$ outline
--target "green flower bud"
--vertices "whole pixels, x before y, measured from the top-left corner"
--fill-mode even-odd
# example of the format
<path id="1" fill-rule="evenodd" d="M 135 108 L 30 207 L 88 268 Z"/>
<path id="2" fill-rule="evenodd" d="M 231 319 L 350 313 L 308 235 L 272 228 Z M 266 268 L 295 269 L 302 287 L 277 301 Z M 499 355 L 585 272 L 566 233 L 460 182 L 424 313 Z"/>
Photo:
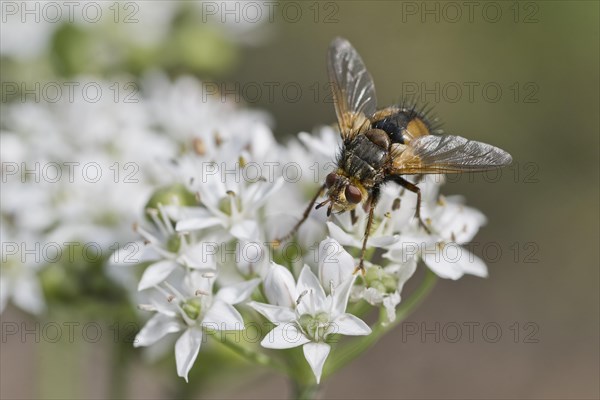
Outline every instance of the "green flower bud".
<path id="1" fill-rule="evenodd" d="M 299 317 L 298 322 L 301 328 L 302 328 L 306 331 L 307 331 L 307 327 L 311 324 L 313 319 L 312 315 L 306 314 L 304 314 Z"/>
<path id="2" fill-rule="evenodd" d="M 367 283 L 371 282 L 372 281 L 380 279 L 381 273 L 382 273 L 382 269 L 378 266 L 373 266 L 369 268 L 368 268 L 365 275 L 365 279 Z"/>
<path id="3" fill-rule="evenodd" d="M 371 287 L 382 293 L 386 293 L 386 286 L 379 280 L 375 280 L 369 283 L 369 287 Z"/>
<path id="4" fill-rule="evenodd" d="M 397 283 L 396 279 L 392 276 L 387 274 L 382 277 L 382 282 L 385 288 L 387 293 L 393 293 L 397 288 Z"/>
<path id="5" fill-rule="evenodd" d="M 155 191 L 147 203 L 146 208 L 158 209 L 159 204 L 167 205 L 174 204 L 178 204 L 182 206 L 192 206 L 198 204 L 195 195 L 190 192 L 183 184 L 176 184 L 160 188 Z"/>

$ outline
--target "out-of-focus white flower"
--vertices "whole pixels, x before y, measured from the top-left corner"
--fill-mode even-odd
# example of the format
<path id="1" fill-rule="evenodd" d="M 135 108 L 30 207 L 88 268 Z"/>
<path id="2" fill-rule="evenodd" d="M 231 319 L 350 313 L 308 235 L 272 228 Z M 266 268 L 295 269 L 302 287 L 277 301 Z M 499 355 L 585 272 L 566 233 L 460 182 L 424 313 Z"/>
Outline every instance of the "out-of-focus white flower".
<path id="1" fill-rule="evenodd" d="M 345 312 L 351 288 L 354 282 L 354 276 L 346 280 L 336 287 L 330 295 L 326 294 L 321 284 L 309 267 L 305 266 L 302 270 L 295 288 L 289 288 L 289 275 L 280 272 L 273 276 L 273 281 L 280 279 L 280 283 L 272 282 L 270 286 L 281 288 L 271 293 L 279 297 L 271 301 L 277 305 L 254 302 L 247 303 L 277 326 L 265 336 L 261 343 L 263 347 L 275 349 L 284 349 L 303 346 L 304 355 L 312 370 L 318 383 L 321 377 L 323 367 L 331 349 L 330 345 L 326 341 L 328 336 L 332 334 L 351 335 L 367 335 L 371 333 L 369 326 L 354 315 Z M 290 306 L 290 298 L 297 296 L 295 302 Z"/>
<path id="2" fill-rule="evenodd" d="M 14 57 L 15 59 L 23 61 L 40 56 L 48 49 L 52 36 L 59 24 L 49 22 L 49 21 L 39 18 L 40 11 L 31 13 L 27 22 L 22 22 L 22 14 L 21 5 L 26 6 L 26 3 L 13 3 L 10 5 L 3 3 L 3 20 L 0 26 L 0 55 Z M 38 2 L 38 9 L 42 2 Z M 27 5 L 31 11 L 31 5 Z"/>
<path id="3" fill-rule="evenodd" d="M 67 23 L 74 24 L 77 28 L 93 38 L 98 49 L 98 55 L 103 64 L 111 65 L 115 58 L 123 58 L 122 50 L 109 52 L 106 48 L 114 41 L 124 42 L 127 47 L 155 48 L 164 43 L 173 27 L 173 21 L 179 12 L 197 19 L 199 25 L 210 27 L 206 33 L 224 38 L 228 42 L 245 45 L 254 45 L 264 42 L 268 34 L 265 24 L 269 17 L 269 12 L 266 6 L 258 2 L 247 9 L 242 10 L 243 3 L 216 3 L 210 2 L 142 1 L 117 0 L 113 2 L 99 2 L 88 5 L 41 1 L 22 2 L 3 5 L 3 22 L 1 27 L 0 54 L 24 61 L 44 55 L 50 50 L 50 43 L 55 32 Z"/>
<path id="4" fill-rule="evenodd" d="M 156 311 L 155 316 L 150 319 L 137 335 L 134 343 L 134 347 L 150 346 L 170 333 L 183 332 L 175 344 L 175 350 L 176 364 L 178 376 L 188 379 L 188 374 L 198 355 L 204 336 L 209 332 L 228 330 L 244 330 L 243 318 L 233 306 L 246 300 L 261 281 L 256 279 L 225 287 L 213 295 L 213 286 L 215 279 L 215 274 L 203 273 L 196 270 L 186 275 L 181 291 L 168 283 L 164 283 L 164 287 L 157 287 L 165 296 L 168 300 L 161 302 L 157 301 L 143 308 Z"/>
<path id="5" fill-rule="evenodd" d="M 0 255 L 2 262 L 0 269 L 0 314 L 3 312 L 8 302 L 10 301 L 19 308 L 27 312 L 34 314 L 38 314 L 45 310 L 45 303 L 43 293 L 37 275 L 40 265 L 36 263 L 28 262 L 23 246 L 29 246 L 28 249 L 34 249 L 35 243 L 39 243 L 39 239 L 26 234 L 19 237 L 9 234 L 4 226 L 7 221 L 2 221 L 2 226 L 0 226 L 0 236 L 2 240 Z M 40 257 L 39 253 L 33 257 Z"/>

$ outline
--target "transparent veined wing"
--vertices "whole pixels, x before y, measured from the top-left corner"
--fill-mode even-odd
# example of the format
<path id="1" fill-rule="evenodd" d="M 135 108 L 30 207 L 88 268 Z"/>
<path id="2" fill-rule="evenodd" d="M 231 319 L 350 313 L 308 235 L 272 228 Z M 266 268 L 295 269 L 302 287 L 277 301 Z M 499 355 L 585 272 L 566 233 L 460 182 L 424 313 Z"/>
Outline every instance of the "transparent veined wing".
<path id="1" fill-rule="evenodd" d="M 399 146 L 393 151 L 392 174 L 421 174 L 454 173 L 473 171 L 484 171 L 510 165 L 512 161 L 510 154 L 500 148 L 484 143 L 466 139 L 460 136 L 444 135 L 427 135 L 412 140 L 406 145 Z"/>
<path id="2" fill-rule="evenodd" d="M 369 117 L 376 111 L 376 97 L 374 84 L 371 76 L 367 70 L 361 57 L 349 42 L 342 38 L 336 38 L 330 45 L 328 53 L 328 70 L 335 108 L 341 135 L 344 140 L 351 139 L 357 134 L 369 129 L 370 125 Z"/>

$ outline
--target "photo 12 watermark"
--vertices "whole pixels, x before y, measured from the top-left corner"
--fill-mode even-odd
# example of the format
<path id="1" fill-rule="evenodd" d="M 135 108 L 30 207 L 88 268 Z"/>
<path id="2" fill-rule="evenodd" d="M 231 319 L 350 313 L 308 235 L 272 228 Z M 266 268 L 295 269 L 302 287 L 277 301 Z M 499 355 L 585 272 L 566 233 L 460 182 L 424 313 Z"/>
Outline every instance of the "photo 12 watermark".
<path id="1" fill-rule="evenodd" d="M 401 1 L 401 14 L 399 20 L 403 23 L 417 22 L 424 23 L 448 24 L 459 23 L 479 23 L 494 24 L 507 21 L 517 24 L 532 24 L 539 23 L 541 16 L 540 3 L 532 1 Z"/>
<path id="2" fill-rule="evenodd" d="M 90 81 L 86 82 L 70 81 L 21 82 L 13 82 L 7 81 L 1 83 L 2 89 L 2 104 L 10 101 L 14 102 L 29 103 L 96 103 L 103 101 L 110 101 L 116 103 L 140 103 L 138 83 L 132 82 L 98 82 Z"/>
<path id="3" fill-rule="evenodd" d="M 33 23 L 81 23 L 96 24 L 107 22 L 132 24 L 140 22 L 139 17 L 140 8 L 146 2 L 142 1 L 1 1 L 0 6 L 1 20 L 3 24 L 8 22 Z"/>
<path id="4" fill-rule="evenodd" d="M 462 343 L 485 343 L 492 344 L 507 341 L 524 344 L 536 344 L 540 342 L 540 326 L 535 322 L 528 321 L 524 322 L 516 321 L 507 324 L 494 321 L 474 321 L 424 322 L 405 321 L 401 323 L 400 334 L 402 343 L 418 342 L 423 343 L 443 343 L 447 344 Z"/>
<path id="5" fill-rule="evenodd" d="M 1 178 L 3 184 L 10 183 L 42 183 L 53 184 L 64 183 L 75 184 L 80 183 L 93 184 L 101 182 L 136 184 L 140 182 L 139 174 L 140 170 L 139 164 L 135 162 L 120 162 L 116 161 L 109 164 L 93 161 L 80 162 L 72 161 L 27 162 L 3 161 L 1 165 Z"/>

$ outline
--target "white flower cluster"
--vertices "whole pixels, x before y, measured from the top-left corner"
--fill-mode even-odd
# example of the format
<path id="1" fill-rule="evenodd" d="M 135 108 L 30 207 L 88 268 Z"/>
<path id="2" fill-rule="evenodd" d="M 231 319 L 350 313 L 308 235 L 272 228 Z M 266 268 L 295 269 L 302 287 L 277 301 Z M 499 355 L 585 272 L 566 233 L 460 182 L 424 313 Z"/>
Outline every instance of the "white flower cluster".
<path id="1" fill-rule="evenodd" d="M 459 198 L 438 196 L 439 177 L 424 179 L 421 185 L 424 194 L 423 215 L 431 227 L 431 235 L 419 227 L 414 217 L 416 197 L 393 184 L 386 186 L 376 210 L 373 232 L 368 245 L 370 255 L 364 277 L 354 274 L 366 222 L 365 212 L 358 210 L 356 222 L 347 214 L 337 214 L 328 222 L 324 210 L 314 211 L 292 242 L 278 243 L 274 239 L 285 235 L 297 220 L 325 174 L 333 168 L 331 162 L 340 146 L 337 131 L 325 126 L 313 134 L 302 133 L 285 146 L 278 144 L 264 121 L 247 119 L 240 110 L 232 110 L 219 126 L 201 129 L 206 123 L 197 118 L 192 151 L 178 156 L 172 168 L 178 183 L 196 198 L 195 204 L 183 204 L 177 194 L 149 211 L 154 223 L 137 228 L 153 258 L 140 280 L 138 289 L 149 293 L 151 301 L 142 308 L 157 312 L 138 335 L 136 346 L 149 346 L 171 333 L 180 332 L 175 348 L 178 374 L 186 379 L 200 349 L 204 332 L 246 329 L 242 314 L 257 317 L 250 310 L 257 311 L 275 326 L 270 332 L 263 332 L 262 346 L 271 349 L 283 349 L 301 346 L 318 382 L 331 349 L 329 341 L 336 335 L 369 335 L 372 329 L 358 317 L 346 311 L 349 305 L 362 301 L 385 309 L 388 321 L 393 322 L 403 285 L 413 274 L 420 259 L 441 278 L 458 279 L 465 273 L 485 277 L 488 269 L 479 258 L 460 246 L 472 239 L 485 220 L 481 213 L 464 205 Z M 205 114 L 199 104 L 196 113 Z"/>
<path id="2" fill-rule="evenodd" d="M 361 301 L 385 309 L 388 322 L 394 321 L 404 283 L 413 275 L 419 260 L 442 278 L 459 279 L 464 273 L 485 277 L 488 269 L 480 259 L 459 245 L 469 242 L 485 222 L 483 214 L 464 205 L 459 198 L 438 196 L 440 177 L 427 177 L 419 184 L 423 192 L 422 215 L 431 228 L 431 235 L 420 228 L 414 217 L 416 197 L 393 183 L 385 186 L 376 209 L 364 276 L 354 274 L 367 217 L 360 208 L 354 222 L 348 212 L 326 219 L 325 210 L 314 211 L 291 242 L 276 244 L 275 239 L 288 233 L 332 166 L 340 144 L 336 130 L 324 126 L 312 134 L 304 133 L 284 146 L 274 139 L 267 116 L 207 96 L 199 82 L 187 77 L 172 83 L 162 76 L 147 79 L 141 102 L 125 107 L 121 104 L 67 105 L 44 106 L 27 104 L 11 107 L 2 134 L 2 161 L 52 160 L 85 161 L 102 159 L 111 155 L 120 160 L 135 160 L 139 168 L 139 183 L 132 186 L 108 184 L 35 184 L 29 179 L 13 192 L 2 190 L 3 218 L 40 235 L 55 234 L 82 240 L 107 235 L 113 242 L 115 231 L 128 232 L 131 218 L 139 215 L 135 228 L 148 263 L 137 287 L 149 300 L 140 308 L 155 312 L 137 336 L 135 346 L 150 346 L 177 332 L 175 351 L 178 375 L 187 379 L 204 339 L 218 331 L 244 330 L 249 318 L 266 318 L 275 328 L 263 333 L 262 346 L 273 350 L 300 346 L 318 382 L 332 347 L 330 341 L 338 335 L 369 335 L 372 329 L 356 315 L 347 311 Z M 161 192 L 157 201 L 147 203 L 149 196 Z"/>
<path id="3" fill-rule="evenodd" d="M 76 95 L 72 98 L 65 96 L 54 102 L 13 102 L 2 108 L 0 159 L 2 163 L 1 219 L 2 255 L 0 313 L 10 299 L 24 311 L 36 314 L 44 310 L 44 300 L 36 274 L 47 264 L 62 262 L 60 254 L 71 256 L 83 254 L 88 261 L 107 257 L 117 248 L 137 239 L 131 227 L 143 214 L 146 203 L 156 188 L 170 182 L 169 163 L 189 144 L 190 149 L 197 131 L 212 132 L 218 127 L 226 129 L 259 121 L 264 125 L 267 121 L 265 114 L 248 111 L 233 112 L 236 106 L 207 95 L 200 82 L 190 78 L 182 78 L 173 83 L 161 74 L 149 74 L 132 93 L 131 101 L 115 101 L 114 83 L 85 77 L 77 77 L 78 86 L 98 88 L 98 95 L 91 99 Z M 119 258 L 132 262 L 129 251 L 120 253 Z M 67 246 L 79 243 L 73 250 Z M 227 118 L 233 114 L 238 118 Z"/>

